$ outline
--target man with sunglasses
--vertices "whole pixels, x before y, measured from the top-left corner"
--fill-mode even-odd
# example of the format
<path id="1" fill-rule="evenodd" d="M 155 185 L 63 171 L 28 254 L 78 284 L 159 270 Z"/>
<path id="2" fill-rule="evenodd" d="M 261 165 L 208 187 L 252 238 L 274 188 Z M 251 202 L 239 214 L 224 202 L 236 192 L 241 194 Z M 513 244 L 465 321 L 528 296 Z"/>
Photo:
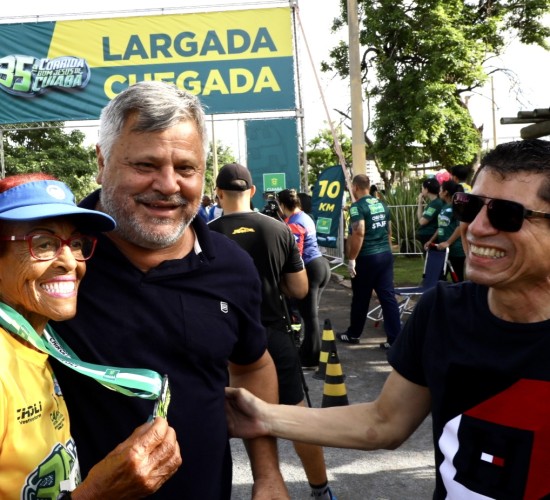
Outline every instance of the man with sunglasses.
<path id="1" fill-rule="evenodd" d="M 526 140 L 499 145 L 484 157 L 474 179 L 472 193 L 457 193 L 453 201 L 457 217 L 461 220 L 467 244 L 466 273 L 469 281 L 454 284 L 442 282 L 424 294 L 389 353 L 389 361 L 393 368 L 378 398 L 373 402 L 336 408 L 310 409 L 265 404 L 242 390 L 225 390 L 230 407 L 229 422 L 233 435 L 257 436 L 265 434 L 328 446 L 366 449 L 394 448 L 402 444 L 431 412 L 433 425 L 436 478 L 434 499 L 528 499 L 550 498 L 550 476 L 547 472 L 550 455 L 550 221 L 550 192 L 550 141 Z"/>

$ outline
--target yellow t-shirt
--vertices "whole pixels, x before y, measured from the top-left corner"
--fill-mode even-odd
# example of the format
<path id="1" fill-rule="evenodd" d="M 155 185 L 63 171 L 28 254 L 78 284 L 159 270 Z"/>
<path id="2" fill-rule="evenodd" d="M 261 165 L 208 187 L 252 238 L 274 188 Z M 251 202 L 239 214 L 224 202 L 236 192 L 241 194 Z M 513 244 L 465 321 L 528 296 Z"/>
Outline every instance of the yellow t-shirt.
<path id="1" fill-rule="evenodd" d="M 75 443 L 71 436 L 68 414 L 66 406 L 48 361 L 48 355 L 25 346 L 19 340 L 0 328 L 0 499 L 5 500 L 35 498 L 48 498 L 55 499 L 61 490 L 72 490 L 80 481 L 80 474 Z"/>

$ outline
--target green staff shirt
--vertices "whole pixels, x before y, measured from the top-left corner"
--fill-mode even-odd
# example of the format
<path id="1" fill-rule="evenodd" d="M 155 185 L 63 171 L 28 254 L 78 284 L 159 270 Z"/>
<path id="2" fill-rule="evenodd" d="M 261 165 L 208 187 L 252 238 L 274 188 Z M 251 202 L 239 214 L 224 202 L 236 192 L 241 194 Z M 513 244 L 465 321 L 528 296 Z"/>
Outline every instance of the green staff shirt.
<path id="1" fill-rule="evenodd" d="M 438 217 L 438 242 L 444 242 L 448 240 L 460 223 L 453 215 L 452 204 L 447 204 L 443 206 Z M 449 256 L 456 257 L 464 257 L 465 255 L 462 245 L 461 239 L 459 236 L 449 247 Z"/>
<path id="2" fill-rule="evenodd" d="M 388 235 L 390 220 L 390 211 L 386 204 L 377 198 L 369 195 L 368 195 L 353 203 L 350 207 L 350 235 L 351 233 L 351 225 L 355 222 L 365 220 L 365 235 L 359 256 L 366 256 L 391 251 Z"/>
<path id="3" fill-rule="evenodd" d="M 430 237 L 434 235 L 438 227 L 438 216 L 444 204 L 443 200 L 438 197 L 429 202 L 424 211 L 422 217 L 429 221 L 429 222 L 424 225 L 420 225 L 417 231 L 417 235 L 422 236 L 426 236 Z"/>

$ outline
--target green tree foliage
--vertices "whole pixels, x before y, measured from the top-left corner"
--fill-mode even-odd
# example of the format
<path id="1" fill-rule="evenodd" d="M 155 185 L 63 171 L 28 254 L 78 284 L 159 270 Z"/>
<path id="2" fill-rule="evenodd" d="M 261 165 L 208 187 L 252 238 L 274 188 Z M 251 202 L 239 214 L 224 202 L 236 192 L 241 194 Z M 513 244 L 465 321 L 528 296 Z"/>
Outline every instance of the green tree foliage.
<path id="1" fill-rule="evenodd" d="M 68 133 L 64 131 L 62 122 L 52 122 L 47 124 L 39 123 L 32 124 L 33 129 L 25 125 L 13 125 L 4 130 L 4 159 L 6 176 L 32 172 L 42 172 L 51 174 L 67 184 L 73 192 L 78 201 L 96 188 L 95 178 L 97 170 L 94 148 L 82 146 L 85 136 L 83 132 L 75 129 Z"/>
<path id="2" fill-rule="evenodd" d="M 330 129 L 326 129 L 320 131 L 316 137 L 308 142 L 307 158 L 308 166 L 308 183 L 310 187 L 315 184 L 320 173 L 327 168 L 341 163 L 336 151 L 334 138 Z M 336 138 L 342 151 L 347 166 L 350 167 L 352 160 L 352 147 L 351 138 L 338 131 Z"/>
<path id="3" fill-rule="evenodd" d="M 397 0 L 359 0 L 360 44 L 362 48 L 362 78 L 366 101 L 374 111 L 374 118 L 366 131 L 367 143 L 373 144 L 370 152 L 376 154 L 378 164 L 386 171 L 405 171 L 409 165 L 432 159 L 447 168 L 455 164 L 473 164 L 481 149 L 481 136 L 466 106 L 467 96 L 483 86 L 494 69 L 489 66 L 491 58 L 504 52 L 507 44 L 514 37 L 526 44 L 537 44 L 548 49 L 546 40 L 550 34 L 550 29 L 542 24 L 542 16 L 550 11 L 550 0 L 527 0 L 520 2 L 489 0 L 470 2 L 459 0 L 435 0 L 419 1 Z M 345 78 L 349 73 L 347 45 L 342 42 L 330 52 L 332 63 L 323 63 L 323 71 L 335 71 Z M 342 16 L 334 21 L 333 29 L 337 30 L 347 22 L 347 1 L 341 0 Z"/>
<path id="4" fill-rule="evenodd" d="M 207 158 L 204 193 L 212 198 L 215 190 L 214 166 L 214 157 L 213 150 L 214 144 L 210 142 Z M 224 145 L 216 141 L 216 152 L 218 169 L 226 164 L 235 162 L 236 160 L 230 147 Z"/>

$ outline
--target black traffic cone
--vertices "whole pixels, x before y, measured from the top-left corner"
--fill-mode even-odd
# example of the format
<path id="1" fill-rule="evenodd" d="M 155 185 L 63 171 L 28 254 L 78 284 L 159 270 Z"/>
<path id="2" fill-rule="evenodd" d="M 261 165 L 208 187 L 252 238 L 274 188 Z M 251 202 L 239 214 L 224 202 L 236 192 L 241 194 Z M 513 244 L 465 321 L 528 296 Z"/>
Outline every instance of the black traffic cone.
<path id="1" fill-rule="evenodd" d="M 319 380 L 325 380 L 326 366 L 328 361 L 329 355 L 332 351 L 336 351 L 336 347 L 335 336 L 329 319 L 325 319 L 323 330 L 322 339 L 322 343 L 321 348 L 318 368 L 313 374 L 313 378 Z"/>
<path id="2" fill-rule="evenodd" d="M 325 383 L 324 382 L 322 405 L 323 408 L 327 407 L 344 406 L 349 405 L 342 367 L 339 361 L 338 355 L 336 351 L 331 351 L 326 368 Z"/>

